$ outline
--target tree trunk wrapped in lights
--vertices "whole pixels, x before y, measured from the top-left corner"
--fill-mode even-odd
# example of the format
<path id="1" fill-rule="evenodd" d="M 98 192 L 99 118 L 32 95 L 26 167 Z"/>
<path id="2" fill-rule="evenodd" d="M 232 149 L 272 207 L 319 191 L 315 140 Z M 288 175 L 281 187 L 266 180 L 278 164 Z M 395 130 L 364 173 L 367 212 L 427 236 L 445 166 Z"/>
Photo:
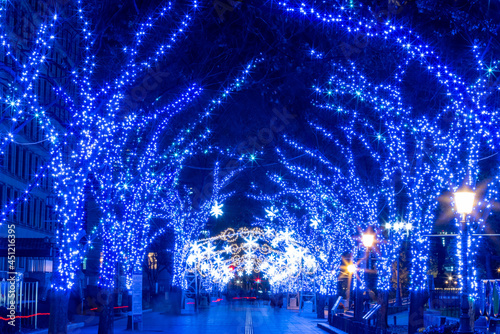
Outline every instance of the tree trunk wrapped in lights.
<path id="1" fill-rule="evenodd" d="M 356 234 L 355 226 L 381 225 L 377 235 L 379 253 L 377 287 L 382 291 L 389 290 L 390 268 L 399 251 L 400 236 L 384 230 L 384 222 L 394 223 L 401 220 L 413 225 L 410 235 L 412 256 L 411 271 L 412 288 L 416 294 L 425 290 L 429 253 L 429 237 L 439 216 L 436 198 L 447 189 L 454 190 L 462 181 L 474 188 L 482 179 L 492 179 L 469 225 L 470 233 L 482 231 L 493 202 L 498 198 L 498 163 L 492 159 L 498 150 L 499 127 L 495 81 L 499 63 L 486 57 L 492 46 L 474 38 L 471 60 L 459 57 L 456 63 L 446 63 L 449 59 L 428 42 L 402 21 L 380 20 L 362 6 L 323 5 L 306 1 L 287 1 L 267 7 L 277 20 L 285 17 L 288 27 L 305 27 L 324 40 L 331 56 L 312 50 L 299 69 L 321 74 L 311 63 L 324 63 L 326 68 L 337 55 L 332 45 L 337 45 L 340 38 L 356 38 L 356 48 L 340 40 L 341 50 L 346 58 L 333 65 L 332 83 L 314 87 L 316 110 L 305 113 L 310 120 L 326 111 L 326 121 L 322 127 L 312 125 L 316 133 L 334 136 L 341 144 L 317 145 L 322 149 L 334 146 L 331 152 L 318 153 L 314 146 L 318 136 L 297 150 L 308 154 L 307 169 L 298 164 L 289 171 L 319 176 L 320 181 L 297 174 L 297 182 L 289 182 L 286 196 L 297 197 L 283 206 L 298 212 L 298 220 L 290 223 L 296 233 L 305 237 L 300 241 L 316 255 L 322 272 L 328 280 L 335 280 L 338 264 L 334 262 L 332 277 L 328 276 L 330 256 L 337 258 L 342 251 L 352 251 L 356 244 L 332 226 L 347 227 L 346 236 Z M 180 37 L 186 34 L 200 6 L 194 1 L 177 14 L 170 15 L 172 3 L 164 2 L 135 31 L 132 43 L 116 43 L 124 46 L 117 58 L 126 59 L 118 76 L 105 70 L 114 65 L 96 57 L 100 55 L 94 42 L 103 38 L 94 36 L 91 20 L 86 18 L 87 6 L 78 1 L 65 7 L 74 10 L 80 25 L 74 25 L 77 36 L 70 38 L 80 44 L 78 62 L 55 66 L 66 67 L 61 78 L 48 78 L 58 101 L 46 103 L 37 96 L 44 67 L 52 68 L 51 51 L 66 38 L 60 33 L 62 8 L 58 8 L 35 23 L 33 43 L 20 55 L 12 46 L 14 42 L 2 23 L 0 48 L 8 61 L 2 60 L 2 69 L 13 74 L 13 84 L 5 84 L 1 102 L 6 111 L 4 121 L 8 124 L 0 139 L 0 150 L 16 141 L 16 135 L 26 122 L 35 120 L 44 133 L 43 141 L 50 144 L 49 163 L 33 172 L 33 180 L 21 197 L 7 205 L 1 214 L 4 218 L 15 210 L 18 203 L 24 200 L 47 174 L 54 180 L 57 203 L 57 247 L 61 255 L 54 274 L 53 292 L 58 301 L 51 318 L 51 324 L 64 322 L 56 331 L 65 333 L 66 311 L 59 307 L 72 285 L 88 245 L 81 242 L 86 233 L 84 217 L 85 190 L 90 174 L 102 172 L 100 161 L 111 144 L 108 135 L 120 129 L 123 114 L 148 113 L 160 115 L 155 103 L 163 95 L 155 95 L 151 104 L 142 95 L 160 82 L 156 75 L 141 82 L 141 75 L 153 68 L 174 49 Z M 142 201 L 155 201 L 156 193 L 148 197 L 133 198 L 130 207 L 133 214 L 104 216 L 98 234 L 117 235 L 126 242 L 126 255 L 120 254 L 129 275 L 143 260 L 148 241 L 153 237 L 151 208 L 140 208 Z M 468 258 L 470 275 L 475 277 L 474 256 L 480 246 L 480 239 L 472 235 L 467 257 L 463 248 L 456 255 Z M 72 113 L 62 122 L 54 121 L 53 105 Z M 158 186 L 152 174 L 144 174 L 150 185 L 137 190 L 143 195 Z M 176 28 L 157 41 L 162 26 L 171 22 Z M 107 260 L 114 261 L 117 248 L 111 244 L 105 246 Z M 5 19 L 5 9 L 19 13 L 10 2 L 2 2 L 0 16 Z M 414 82 L 421 82 L 433 94 L 421 96 Z M 128 181 L 107 198 L 119 198 Z M 183 235 L 176 240 L 180 249 L 182 243 L 196 237 Z M 321 80 L 314 76 L 302 81 L 309 85 Z M 145 44 L 146 37 L 153 34 L 153 47 Z M 96 66 L 105 69 L 99 78 L 94 75 Z M 273 94 L 281 97 L 284 91 L 272 86 Z M 138 234 L 123 232 L 122 223 Z M 346 175 L 336 175 L 333 167 L 337 166 Z M 454 69 L 464 61 L 468 70 Z M 225 71 L 221 64 L 205 66 Z M 369 74 L 359 70 L 363 66 L 374 70 Z M 470 289 L 476 289 L 474 277 L 470 277 Z M 307 36 L 308 45 L 314 44 L 314 37 Z M 454 21 L 470 22 L 453 15 Z M 174 184 L 178 180 L 174 177 L 166 182 Z M 489 19 L 481 23 L 491 28 Z M 330 248 L 340 243 L 342 250 Z M 346 149 L 350 149 L 356 161 L 352 159 Z M 169 85 L 165 85 L 165 92 L 171 93 Z M 453 13 L 465 13 L 453 7 Z M 176 265 L 185 261 L 181 255 Z M 101 83 L 101 77 L 112 78 Z M 213 204 L 220 210 L 221 202 Z M 351 58 L 363 54 L 366 58 Z M 324 290 L 334 290 L 325 284 Z M 419 3 L 419 9 L 428 7 Z M 281 66 L 277 60 L 272 66 Z M 176 88 L 181 80 L 173 83 Z"/>
<path id="2" fill-rule="evenodd" d="M 147 60 L 138 58 L 144 35 L 154 24 L 165 19 L 172 6 L 169 2 L 165 2 L 157 8 L 156 14 L 148 18 L 144 24 L 139 26 L 135 40 L 126 48 L 127 58 L 114 82 L 95 84 L 99 80 L 94 77 L 97 51 L 94 45 L 95 41 L 84 4 L 79 2 L 49 11 L 54 15 L 39 16 L 40 20 L 34 22 L 35 28 L 27 57 L 16 58 L 17 51 L 11 49 L 8 34 L 2 29 L 1 34 L 3 51 L 20 70 L 19 81 L 19 89 L 16 89 L 14 100 L 23 105 L 23 109 L 31 111 L 14 120 L 24 126 L 26 122 L 36 119 L 44 140 L 49 143 L 49 162 L 38 171 L 32 185 L 28 185 L 27 190 L 19 200 L 23 200 L 34 186 L 40 185 L 40 178 L 50 176 L 54 184 L 54 191 L 57 202 L 55 209 L 57 215 L 56 236 L 59 256 L 58 263 L 54 270 L 52 286 L 53 298 L 49 332 L 60 334 L 66 333 L 68 297 L 88 245 L 81 245 L 82 238 L 88 233 L 84 229 L 84 218 L 85 188 L 88 182 L 88 176 L 92 171 L 103 147 L 108 143 L 102 134 L 109 130 L 120 106 L 126 103 L 124 90 L 131 87 L 137 76 L 148 70 L 149 66 L 162 60 L 171 48 L 187 29 L 191 16 L 198 4 L 195 0 L 179 26 L 166 39 L 168 45 L 161 45 Z M 65 57 L 70 54 L 79 53 L 69 67 L 64 69 L 65 75 L 58 77 L 51 77 L 51 72 L 44 76 L 45 66 L 52 65 L 52 50 L 59 48 L 58 41 L 68 42 L 78 44 L 65 52 Z M 71 40 L 62 36 L 63 26 L 70 17 L 76 18 L 75 29 L 80 36 Z M 52 86 L 52 92 L 57 101 L 44 102 L 45 96 L 37 96 L 36 87 L 45 82 Z M 12 9 L 9 3 L 2 3 L 0 10 L 2 20 Z M 64 111 L 61 116 L 52 114 L 54 105 Z M 108 73 L 108 77 L 113 77 L 115 73 Z"/>

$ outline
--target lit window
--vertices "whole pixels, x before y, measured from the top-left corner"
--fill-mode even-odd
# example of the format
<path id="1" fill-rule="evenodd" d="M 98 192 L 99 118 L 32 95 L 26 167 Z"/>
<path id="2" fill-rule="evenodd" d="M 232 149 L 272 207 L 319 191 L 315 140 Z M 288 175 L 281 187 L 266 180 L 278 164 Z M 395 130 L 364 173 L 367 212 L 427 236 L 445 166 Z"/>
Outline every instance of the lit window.
<path id="1" fill-rule="evenodd" d="M 27 268 L 29 272 L 52 272 L 53 268 L 53 262 L 52 260 L 44 259 L 33 258 L 28 260 L 28 268 Z"/>
<path id="2" fill-rule="evenodd" d="M 152 252 L 151 252 L 149 253 L 148 254 L 148 265 L 149 269 L 156 270 L 157 268 L 157 260 L 156 253 Z"/>

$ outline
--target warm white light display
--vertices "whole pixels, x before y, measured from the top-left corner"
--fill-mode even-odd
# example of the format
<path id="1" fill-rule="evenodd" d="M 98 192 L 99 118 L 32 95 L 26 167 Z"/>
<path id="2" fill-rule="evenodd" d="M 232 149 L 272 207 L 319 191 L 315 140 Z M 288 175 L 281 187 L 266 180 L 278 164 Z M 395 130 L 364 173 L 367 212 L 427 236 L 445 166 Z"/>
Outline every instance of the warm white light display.
<path id="1" fill-rule="evenodd" d="M 313 275 L 317 269 L 317 264 L 313 256 L 294 239 L 289 231 L 263 230 L 259 228 L 248 229 L 243 227 L 237 231 L 231 228 L 212 238 L 198 240 L 187 247 L 188 253 L 185 271 L 190 272 L 196 271 L 203 280 L 204 287 L 223 289 L 230 279 L 234 278 L 236 273 L 249 275 L 253 273 L 263 273 L 263 277 L 269 279 L 272 290 L 299 291 L 301 285 L 308 280 L 304 280 Z"/>

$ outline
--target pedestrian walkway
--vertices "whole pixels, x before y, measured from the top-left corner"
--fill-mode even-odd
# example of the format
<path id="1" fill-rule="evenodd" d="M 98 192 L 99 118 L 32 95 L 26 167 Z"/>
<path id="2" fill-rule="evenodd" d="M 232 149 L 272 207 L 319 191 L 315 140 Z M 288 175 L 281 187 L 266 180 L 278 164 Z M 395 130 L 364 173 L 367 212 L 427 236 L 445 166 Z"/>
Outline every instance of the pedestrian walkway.
<path id="1" fill-rule="evenodd" d="M 299 315 L 298 311 L 292 311 L 284 309 L 276 310 L 268 306 L 254 306 L 243 303 L 234 303 L 226 305 L 221 305 L 205 310 L 201 310 L 198 314 L 190 315 L 168 315 L 156 312 L 145 313 L 142 333 L 148 334 L 152 333 L 179 334 L 297 334 L 324 334 L 326 333 L 317 327 L 317 323 L 326 321 L 317 319 L 312 315 Z M 68 331 L 69 334 L 97 334 L 97 326 L 89 326 Z M 130 334 L 131 330 L 126 330 L 126 319 L 115 320 L 115 329 L 114 333 L 119 334 L 125 333 Z"/>
<path id="2" fill-rule="evenodd" d="M 270 307 L 256 307 L 251 309 L 254 334 L 276 334 L 281 333 L 292 334 L 301 334 L 318 333 L 325 334 L 325 332 L 317 327 L 318 322 L 326 323 L 326 320 L 317 319 L 315 315 L 307 315 L 303 313 L 300 315 L 298 311 L 294 311 L 283 309 L 274 309 Z"/>

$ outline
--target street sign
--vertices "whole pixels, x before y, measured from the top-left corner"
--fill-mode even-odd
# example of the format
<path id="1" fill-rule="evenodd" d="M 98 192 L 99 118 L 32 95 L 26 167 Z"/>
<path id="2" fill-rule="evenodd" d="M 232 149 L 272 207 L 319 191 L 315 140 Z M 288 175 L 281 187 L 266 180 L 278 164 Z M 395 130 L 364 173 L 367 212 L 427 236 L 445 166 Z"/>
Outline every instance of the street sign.
<path id="1" fill-rule="evenodd" d="M 132 287 L 132 312 L 133 322 L 141 322 L 142 320 L 142 274 L 133 274 Z"/>

